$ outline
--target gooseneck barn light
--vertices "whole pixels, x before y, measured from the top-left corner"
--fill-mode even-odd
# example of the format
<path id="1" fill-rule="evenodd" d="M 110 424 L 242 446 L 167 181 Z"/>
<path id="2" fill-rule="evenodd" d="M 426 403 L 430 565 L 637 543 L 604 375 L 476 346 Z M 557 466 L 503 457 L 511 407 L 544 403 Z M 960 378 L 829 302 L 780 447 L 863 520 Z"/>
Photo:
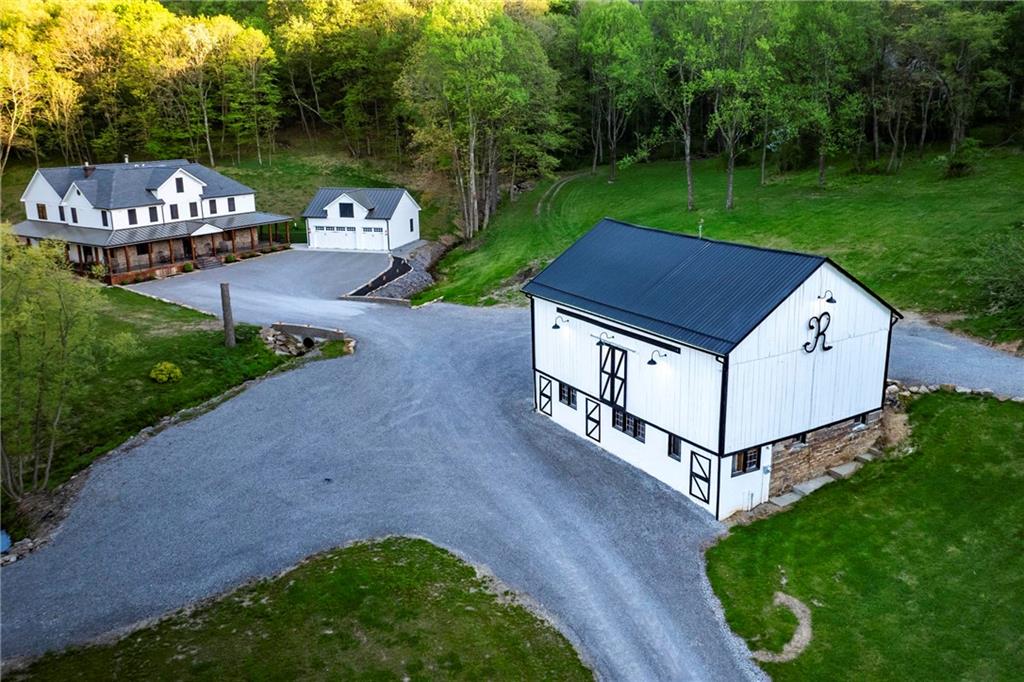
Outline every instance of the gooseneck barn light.
<path id="1" fill-rule="evenodd" d="M 559 322 L 566 324 L 570 321 L 562 316 L 557 316 L 554 323 L 552 327 L 553 330 L 557 330 L 561 328 Z"/>
<path id="2" fill-rule="evenodd" d="M 832 304 L 836 303 L 836 299 L 835 299 L 832 290 L 826 290 L 823 294 L 818 297 L 820 301 L 820 299 L 824 299 L 827 303 Z"/>
<path id="3" fill-rule="evenodd" d="M 667 357 L 667 354 L 656 350 L 653 350 L 650 358 L 646 365 L 653 366 L 657 365 L 656 356 L 662 358 Z"/>

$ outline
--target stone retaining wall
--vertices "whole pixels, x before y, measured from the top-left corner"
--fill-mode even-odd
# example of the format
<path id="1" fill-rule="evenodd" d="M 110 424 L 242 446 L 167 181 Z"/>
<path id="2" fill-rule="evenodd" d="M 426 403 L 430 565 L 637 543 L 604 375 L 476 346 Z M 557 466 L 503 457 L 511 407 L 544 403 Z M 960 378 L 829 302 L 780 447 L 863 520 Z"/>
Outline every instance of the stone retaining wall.
<path id="1" fill-rule="evenodd" d="M 824 474 L 829 468 L 851 461 L 859 454 L 866 452 L 880 438 L 882 410 L 877 410 L 867 415 L 865 424 L 858 424 L 853 420 L 847 420 L 838 424 L 807 433 L 805 443 L 793 438 L 773 445 L 770 496 L 775 496 L 787 491 L 797 484 Z"/>

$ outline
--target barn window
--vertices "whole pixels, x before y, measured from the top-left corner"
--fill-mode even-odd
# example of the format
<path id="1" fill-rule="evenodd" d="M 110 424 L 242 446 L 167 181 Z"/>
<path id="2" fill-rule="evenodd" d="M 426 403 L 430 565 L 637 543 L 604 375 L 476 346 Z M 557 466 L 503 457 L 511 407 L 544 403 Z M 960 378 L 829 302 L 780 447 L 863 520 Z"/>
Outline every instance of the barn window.
<path id="1" fill-rule="evenodd" d="M 575 410 L 577 407 L 577 390 L 571 386 L 565 383 L 559 382 L 559 401 L 564 404 L 569 406 Z"/>
<path id="2" fill-rule="evenodd" d="M 668 440 L 668 456 L 675 461 L 681 461 L 681 457 L 682 441 L 681 437 L 669 433 Z"/>
<path id="3" fill-rule="evenodd" d="M 45 204 L 40 203 L 36 205 L 37 218 L 40 220 L 47 220 L 47 210 Z"/>
<path id="4" fill-rule="evenodd" d="M 227 201 L 228 203 L 228 211 L 231 212 L 235 211 L 236 204 L 235 203 L 235 198 L 233 197 L 229 197 Z"/>
<path id="5" fill-rule="evenodd" d="M 78 223 L 78 218 L 77 209 L 73 207 L 71 209 L 71 218 L 73 223 Z"/>
<path id="6" fill-rule="evenodd" d="M 190 213 L 190 217 L 198 217 L 198 202 L 189 202 Z"/>
<path id="7" fill-rule="evenodd" d="M 143 244 L 138 244 L 136 247 L 136 251 L 137 255 L 149 255 L 150 246 L 147 242 Z"/>
<path id="8" fill-rule="evenodd" d="M 128 210 L 128 221 L 130 225 L 136 225 L 138 221 L 137 218 L 137 212 L 134 208 Z"/>
<path id="9" fill-rule="evenodd" d="M 326 229 L 328 231 L 335 231 L 335 226 L 326 226 L 325 230 Z"/>
<path id="10" fill-rule="evenodd" d="M 105 210 L 101 210 L 101 217 L 102 225 L 105 227 L 109 226 L 108 225 L 108 212 Z"/>
<path id="11" fill-rule="evenodd" d="M 633 415 L 622 410 L 613 410 L 613 427 L 641 442 L 645 442 L 646 423 Z"/>
<path id="12" fill-rule="evenodd" d="M 414 219 L 410 217 L 409 222 L 409 228 L 410 232 L 414 232 Z"/>
<path id="13" fill-rule="evenodd" d="M 865 413 L 860 415 L 854 419 L 854 425 L 867 425 L 867 413 Z"/>
<path id="14" fill-rule="evenodd" d="M 175 179 L 176 193 L 184 193 L 184 187 L 183 178 L 179 177 Z"/>
<path id="15" fill-rule="evenodd" d="M 216 214 L 217 210 L 216 204 L 216 200 L 211 199 L 209 202 L 209 210 L 211 215 Z"/>
<path id="16" fill-rule="evenodd" d="M 315 226 L 315 231 L 324 231 L 324 226 Z"/>
<path id="17" fill-rule="evenodd" d="M 760 469 L 760 448 L 754 448 L 736 453 L 733 458 L 732 476 L 736 476 Z"/>
<path id="18" fill-rule="evenodd" d="M 170 215 L 172 219 L 179 219 L 179 209 L 177 204 L 171 204 L 170 207 Z"/>
<path id="19" fill-rule="evenodd" d="M 339 203 L 339 217 L 354 217 L 354 207 L 352 203 Z"/>
<path id="20" fill-rule="evenodd" d="M 158 211 L 157 207 L 153 206 L 149 208 L 149 218 L 150 222 L 156 222 L 158 219 Z"/>

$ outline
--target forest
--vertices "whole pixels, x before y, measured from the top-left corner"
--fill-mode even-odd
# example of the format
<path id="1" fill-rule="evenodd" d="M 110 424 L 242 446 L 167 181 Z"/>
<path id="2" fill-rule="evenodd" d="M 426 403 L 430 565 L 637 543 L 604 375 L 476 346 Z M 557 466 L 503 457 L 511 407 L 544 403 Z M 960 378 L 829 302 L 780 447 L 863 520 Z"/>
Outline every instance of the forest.
<path id="1" fill-rule="evenodd" d="M 733 173 L 738 164 L 760 164 L 762 183 L 772 172 L 818 167 L 818 183 L 826 185 L 829 159 L 847 156 L 865 173 L 898 173 L 905 157 L 941 143 L 948 174 L 968 174 L 980 145 L 1019 145 L 1024 127 L 1024 4 L 1009 2 L 583 2 L 576 0 L 330 0 L 243 2 L 124 0 L 0 0 L 0 172 L 13 159 L 38 164 L 183 156 L 213 165 L 231 164 L 246 154 L 270 165 L 286 131 L 309 140 L 336 139 L 351 157 L 444 174 L 459 208 L 457 221 L 467 239 L 486 228 L 501 201 L 513 200 L 525 183 L 561 170 L 608 164 L 610 182 L 621 165 L 669 155 L 682 159 L 689 208 L 694 210 L 692 159 L 719 156 L 728 179 L 725 208 L 734 206 Z"/>

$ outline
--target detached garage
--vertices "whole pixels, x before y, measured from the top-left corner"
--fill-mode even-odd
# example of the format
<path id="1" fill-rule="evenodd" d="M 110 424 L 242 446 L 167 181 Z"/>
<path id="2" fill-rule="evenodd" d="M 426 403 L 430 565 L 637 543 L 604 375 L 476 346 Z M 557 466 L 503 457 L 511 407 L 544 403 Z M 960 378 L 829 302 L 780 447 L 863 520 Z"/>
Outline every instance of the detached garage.
<path id="1" fill-rule="evenodd" d="M 387 252 L 420 239 L 419 213 L 421 208 L 404 188 L 320 188 L 303 213 L 306 223 L 308 248 Z"/>

